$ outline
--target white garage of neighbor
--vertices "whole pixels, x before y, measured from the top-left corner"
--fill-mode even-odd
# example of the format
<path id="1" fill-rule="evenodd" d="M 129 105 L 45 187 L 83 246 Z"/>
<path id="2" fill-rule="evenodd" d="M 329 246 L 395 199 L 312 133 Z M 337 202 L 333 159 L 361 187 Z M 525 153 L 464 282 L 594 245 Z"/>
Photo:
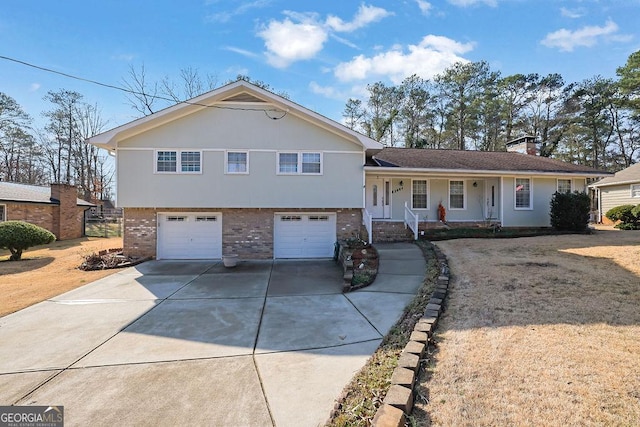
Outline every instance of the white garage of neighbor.
<path id="1" fill-rule="evenodd" d="M 222 213 L 175 213 L 158 213 L 157 224 L 157 259 L 218 259 L 222 257 Z"/>
<path id="2" fill-rule="evenodd" d="M 336 238 L 336 214 L 326 213 L 281 213 L 274 216 L 274 258 L 325 258 L 333 256 Z"/>

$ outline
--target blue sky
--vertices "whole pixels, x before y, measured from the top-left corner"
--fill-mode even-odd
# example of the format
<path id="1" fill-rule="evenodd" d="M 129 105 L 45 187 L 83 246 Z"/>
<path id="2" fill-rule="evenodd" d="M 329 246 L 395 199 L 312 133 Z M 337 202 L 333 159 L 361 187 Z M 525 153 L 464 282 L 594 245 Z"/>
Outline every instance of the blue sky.
<path id="1" fill-rule="evenodd" d="M 113 85 L 121 85 L 131 65 L 138 68 L 144 63 L 148 80 L 177 77 L 181 68 L 191 67 L 216 76 L 219 85 L 241 73 L 270 84 L 275 90 L 287 92 L 292 100 L 339 122 L 347 98 L 364 96 L 366 85 L 380 80 L 391 85 L 414 73 L 429 79 L 456 61 L 486 61 L 504 76 L 516 73 L 561 73 L 567 82 L 578 81 L 598 75 L 615 78 L 615 69 L 625 63 L 629 55 L 640 48 L 640 0 L 407 0 L 327 1 L 321 2 L 278 0 L 225 1 L 221 0 L 176 1 L 158 0 L 67 0 L 63 1 L 3 0 L 0 6 L 0 55 Z M 13 97 L 36 119 L 36 125 L 43 123 L 41 113 L 50 107 L 42 98 L 50 90 L 66 89 L 81 92 L 88 103 L 97 103 L 109 128 L 131 120 L 136 115 L 121 92 L 73 80 L 0 59 L 0 90 Z"/>

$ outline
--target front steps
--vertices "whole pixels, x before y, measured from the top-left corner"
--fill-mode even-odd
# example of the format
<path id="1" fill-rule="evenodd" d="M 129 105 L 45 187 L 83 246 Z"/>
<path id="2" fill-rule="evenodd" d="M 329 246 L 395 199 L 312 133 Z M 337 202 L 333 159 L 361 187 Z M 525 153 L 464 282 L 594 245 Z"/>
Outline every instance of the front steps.
<path id="1" fill-rule="evenodd" d="M 409 228 L 405 226 L 404 222 L 379 221 L 375 221 L 372 223 L 373 233 L 373 243 L 388 242 L 413 241 L 413 233 Z"/>

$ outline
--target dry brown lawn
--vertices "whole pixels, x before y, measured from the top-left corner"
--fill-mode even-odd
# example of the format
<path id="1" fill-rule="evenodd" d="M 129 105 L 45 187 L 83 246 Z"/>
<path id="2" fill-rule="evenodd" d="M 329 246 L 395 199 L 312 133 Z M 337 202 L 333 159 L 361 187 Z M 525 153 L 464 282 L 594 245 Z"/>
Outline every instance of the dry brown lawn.
<path id="1" fill-rule="evenodd" d="M 55 296 L 116 272 L 118 270 L 107 270 L 86 272 L 76 269 L 83 261 L 83 256 L 105 249 L 122 247 L 122 238 L 81 238 L 64 241 L 57 241 L 49 245 L 39 247 L 35 247 L 24 252 L 21 261 L 8 261 L 9 252 L 0 250 L 0 317 Z"/>
<path id="2" fill-rule="evenodd" d="M 470 426 L 640 426 L 640 232 L 608 229 L 589 235 L 552 236 L 512 239 L 468 239 L 436 243 L 448 257 L 452 274 L 451 291 L 447 307 L 436 334 L 437 348 L 418 389 L 418 402 L 414 413 L 417 425 Z"/>

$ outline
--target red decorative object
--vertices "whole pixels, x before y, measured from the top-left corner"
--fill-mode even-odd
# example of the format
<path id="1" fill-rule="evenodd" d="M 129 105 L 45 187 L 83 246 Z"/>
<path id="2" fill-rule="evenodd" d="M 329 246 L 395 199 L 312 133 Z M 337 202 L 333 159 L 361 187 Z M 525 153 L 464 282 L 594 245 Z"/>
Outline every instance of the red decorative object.
<path id="1" fill-rule="evenodd" d="M 437 211 L 438 211 L 438 217 L 439 221 L 444 222 L 442 223 L 446 222 L 446 210 L 442 203 L 439 203 Z"/>

